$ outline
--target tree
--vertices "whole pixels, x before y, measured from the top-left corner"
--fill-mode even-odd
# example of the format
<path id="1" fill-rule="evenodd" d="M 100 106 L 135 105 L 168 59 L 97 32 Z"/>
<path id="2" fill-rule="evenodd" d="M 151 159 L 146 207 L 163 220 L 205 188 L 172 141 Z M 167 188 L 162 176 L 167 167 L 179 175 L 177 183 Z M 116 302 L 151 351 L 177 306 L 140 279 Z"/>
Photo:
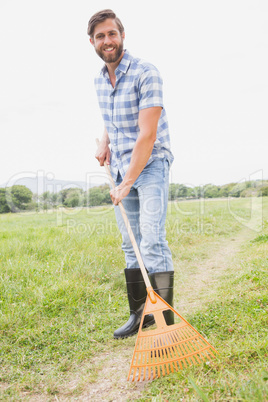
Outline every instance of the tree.
<path id="1" fill-rule="evenodd" d="M 228 197 L 232 190 L 232 189 L 235 185 L 234 183 L 231 183 L 224 185 L 220 187 L 219 193 L 219 197 Z"/>
<path id="2" fill-rule="evenodd" d="M 10 212 L 10 208 L 7 202 L 6 195 L 6 190 L 4 188 L 0 188 L 0 213 L 6 213 Z"/>
<path id="3" fill-rule="evenodd" d="M 79 188 L 70 188 L 67 194 L 63 204 L 68 207 L 71 208 L 80 207 L 84 205 L 85 196 L 83 190 Z"/>
<path id="4" fill-rule="evenodd" d="M 189 187 L 183 184 L 179 184 L 171 183 L 169 187 L 169 200 L 175 200 L 179 198 L 184 198 L 188 197 L 189 191 Z"/>
<path id="5" fill-rule="evenodd" d="M 100 186 L 96 187 L 92 187 L 88 192 L 88 206 L 96 206 L 106 204 L 111 204 L 112 202 L 110 196 L 110 188 L 108 184 L 107 184 Z"/>
<path id="6" fill-rule="evenodd" d="M 204 190 L 202 186 L 197 186 L 193 188 L 194 193 L 196 198 L 199 198 L 197 199 L 204 197 Z"/>
<path id="7" fill-rule="evenodd" d="M 205 198 L 215 198 L 219 196 L 219 189 L 216 185 L 210 184 L 209 184 L 204 187 L 204 194 Z"/>
<path id="8" fill-rule="evenodd" d="M 174 183 L 171 183 L 169 186 L 169 200 L 173 201 L 174 200 L 176 199 L 176 190 L 178 185 Z"/>
<path id="9" fill-rule="evenodd" d="M 94 187 L 89 190 L 89 206 L 96 206 L 101 205 L 103 200 L 103 196 L 99 188 L 100 187 Z"/>
<path id="10" fill-rule="evenodd" d="M 69 187 L 68 189 L 64 189 L 59 192 L 58 199 L 59 203 L 65 204 L 64 203 L 70 189 Z"/>
<path id="11" fill-rule="evenodd" d="M 102 187 L 103 199 L 102 203 L 105 204 L 111 204 L 112 202 L 110 195 L 110 188 L 108 184 L 101 186 Z"/>
<path id="12" fill-rule="evenodd" d="M 265 186 L 261 188 L 262 197 L 263 196 L 268 196 L 268 186 Z"/>
<path id="13" fill-rule="evenodd" d="M 196 192 L 195 192 L 194 188 L 190 187 L 187 187 L 187 197 L 190 198 L 194 198 L 198 197 L 196 196 Z"/>
<path id="14" fill-rule="evenodd" d="M 185 198 L 187 195 L 187 187 L 185 185 L 181 184 L 180 184 L 177 189 L 176 194 L 176 198 Z"/>
<path id="15" fill-rule="evenodd" d="M 32 197 L 33 195 L 32 191 L 25 186 L 23 185 L 14 185 L 14 186 L 7 188 L 6 189 L 6 194 L 5 192 L 7 203 L 12 213 L 13 212 L 18 212 L 22 210 L 26 210 L 29 206 L 32 201 Z"/>
<path id="16" fill-rule="evenodd" d="M 245 190 L 246 185 L 245 185 L 244 181 L 243 183 L 239 183 L 235 185 L 234 186 L 231 190 L 229 195 L 232 197 L 236 197 L 236 198 L 240 197 L 241 194 L 243 190 Z"/>
<path id="17" fill-rule="evenodd" d="M 54 208 L 56 207 L 58 199 L 58 194 L 56 193 L 52 193 L 50 198 L 53 209 Z"/>
<path id="18" fill-rule="evenodd" d="M 46 210 L 47 210 L 50 204 L 50 199 L 51 195 L 49 191 L 47 191 L 43 193 L 41 197 L 41 201 L 43 205 L 43 209 Z"/>

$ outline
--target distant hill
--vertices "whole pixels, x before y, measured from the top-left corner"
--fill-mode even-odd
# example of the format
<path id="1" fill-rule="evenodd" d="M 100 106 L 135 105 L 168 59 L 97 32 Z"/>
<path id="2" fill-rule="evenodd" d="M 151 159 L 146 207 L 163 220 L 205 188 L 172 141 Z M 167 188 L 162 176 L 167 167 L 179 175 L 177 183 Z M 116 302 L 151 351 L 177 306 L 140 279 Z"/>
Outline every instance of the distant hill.
<path id="1" fill-rule="evenodd" d="M 44 176 L 37 176 L 32 178 L 28 177 L 23 177 L 14 179 L 1 185 L 0 184 L 0 188 L 10 187 L 14 185 L 23 185 L 30 189 L 34 194 L 40 195 L 47 191 L 53 193 L 57 193 L 64 189 L 71 188 L 80 188 L 84 191 L 92 187 L 98 186 L 105 183 L 94 183 L 82 181 L 73 181 L 63 180 L 49 179 Z"/>

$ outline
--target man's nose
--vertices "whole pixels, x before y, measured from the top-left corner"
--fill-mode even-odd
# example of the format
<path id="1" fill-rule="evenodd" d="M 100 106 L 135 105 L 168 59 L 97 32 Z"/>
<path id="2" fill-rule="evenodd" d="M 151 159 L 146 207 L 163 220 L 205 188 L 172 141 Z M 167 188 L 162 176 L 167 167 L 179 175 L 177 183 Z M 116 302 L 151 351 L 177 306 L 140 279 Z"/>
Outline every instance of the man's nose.
<path id="1" fill-rule="evenodd" d="M 104 39 L 104 44 L 110 44 L 111 43 L 111 39 L 110 39 L 109 35 L 106 35 Z"/>

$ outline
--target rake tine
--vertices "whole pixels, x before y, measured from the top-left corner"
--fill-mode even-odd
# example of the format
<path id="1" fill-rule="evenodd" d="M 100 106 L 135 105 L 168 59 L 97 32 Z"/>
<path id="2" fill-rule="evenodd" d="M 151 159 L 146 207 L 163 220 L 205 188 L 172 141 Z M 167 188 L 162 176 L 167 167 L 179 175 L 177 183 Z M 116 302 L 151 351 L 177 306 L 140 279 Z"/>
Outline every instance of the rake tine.
<path id="1" fill-rule="evenodd" d="M 134 370 L 133 377 L 132 381 L 134 381 L 136 377 L 136 373 L 137 369 L 135 366 Z"/>
<path id="2" fill-rule="evenodd" d="M 172 344 L 172 340 L 171 339 L 170 334 L 167 334 L 168 345 L 167 350 L 168 359 L 171 359 L 173 357 L 172 354 L 172 346 L 168 346 Z"/>
<path id="3" fill-rule="evenodd" d="M 180 340 L 179 331 L 178 329 L 177 331 L 175 331 L 173 332 L 173 336 L 175 340 L 175 342 L 180 342 L 181 338 Z"/>
<path id="4" fill-rule="evenodd" d="M 195 364 L 195 360 L 193 358 L 194 355 L 187 357 L 187 361 L 188 361 L 190 366 L 194 364 Z M 191 349 L 188 350 L 191 352 Z"/>
<path id="5" fill-rule="evenodd" d="M 167 374 L 170 374 L 169 367 L 169 361 L 167 353 L 168 345 L 167 338 L 165 337 L 167 336 L 163 337 L 163 349 L 164 363 L 165 361 L 164 367 L 166 367 L 166 370 Z"/>
<path id="6" fill-rule="evenodd" d="M 214 351 L 216 350 L 212 347 L 211 346 L 209 350 L 208 348 L 208 351 L 211 355 L 211 357 L 216 357 L 214 353 L 212 352 Z M 213 351 L 211 350 L 212 348 L 213 350 Z"/>
<path id="7" fill-rule="evenodd" d="M 193 334 L 192 334 L 190 330 L 189 332 L 187 328 L 182 328 L 182 332 L 183 338 L 184 341 L 193 336 Z"/>
<path id="8" fill-rule="evenodd" d="M 205 355 L 203 351 L 200 351 L 199 354 L 200 357 L 204 362 L 205 360 L 204 354 Z"/>
<path id="9" fill-rule="evenodd" d="M 183 327 L 180 332 L 181 337 L 181 341 L 182 341 L 186 340 L 184 339 L 187 338 L 187 336 Z"/>
<path id="10" fill-rule="evenodd" d="M 153 359 L 155 363 L 154 365 L 157 369 L 157 376 L 159 379 L 160 375 L 160 367 L 158 363 L 159 363 L 158 360 L 159 357 L 157 351 L 158 344 L 157 343 L 157 337 L 154 337 L 153 340 L 153 346 L 154 344 L 153 351 Z"/>
<path id="11" fill-rule="evenodd" d="M 183 369 L 183 365 L 181 359 L 178 361 L 181 371 Z"/>
<path id="12" fill-rule="evenodd" d="M 208 351 L 204 351 L 205 356 L 210 360 L 210 356 L 209 355 L 207 352 Z"/>
<path id="13" fill-rule="evenodd" d="M 179 362 L 180 369 L 183 369 L 183 366 L 181 360 L 181 355 L 182 355 L 179 345 L 176 345 L 176 347 L 175 352 L 178 359 L 178 364 Z M 178 340 L 179 338 L 176 335 L 176 337 Z M 177 333 L 175 334 L 177 335 Z"/>
<path id="14" fill-rule="evenodd" d="M 144 359 L 144 365 L 145 363 L 144 371 L 143 380 L 145 380 L 146 374 L 147 373 L 146 364 L 149 363 L 148 351 L 148 347 L 147 343 L 148 339 L 146 337 L 144 341 L 144 343 L 146 351 L 145 350 Z"/>
<path id="15" fill-rule="evenodd" d="M 162 356 L 161 349 L 162 345 L 161 342 L 161 338 L 157 337 L 157 353 L 160 360 L 158 361 L 162 361 Z"/>
<path id="16" fill-rule="evenodd" d="M 173 347 L 168 346 L 167 351 L 168 359 L 170 363 L 170 368 L 172 372 L 174 372 L 173 357 L 173 353 L 172 351 Z M 169 341 L 170 341 L 169 335 L 168 337 Z M 171 344 L 171 342 L 168 343 Z"/>
<path id="17" fill-rule="evenodd" d="M 190 353 L 195 353 L 196 351 L 191 342 L 192 341 L 190 341 L 186 343 L 186 345 L 188 348 Z M 195 354 L 189 357 L 190 365 L 195 364 L 195 362 L 194 358 Z"/>
<path id="18" fill-rule="evenodd" d="M 196 359 L 197 363 L 201 363 L 201 359 L 200 361 L 198 354 L 196 354 L 192 357 Z M 195 361 L 194 362 L 195 364 Z"/>
<path id="19" fill-rule="evenodd" d="M 145 356 L 146 345 L 145 344 L 146 338 L 144 338 L 142 339 L 142 343 L 141 358 L 141 364 L 144 364 Z"/>
<path id="20" fill-rule="evenodd" d="M 138 381 L 140 381 L 141 371 L 141 369 L 143 368 L 139 367 L 138 372 Z"/>
<path id="21" fill-rule="evenodd" d="M 185 354 L 185 352 L 183 348 L 183 344 L 181 343 L 180 343 L 176 346 L 178 346 L 178 350 L 179 350 L 181 356 L 183 357 Z"/>
<path id="22" fill-rule="evenodd" d="M 145 380 L 147 373 L 147 366 L 148 368 L 147 364 L 149 363 L 148 358 L 148 348 L 147 343 L 148 339 L 146 337 L 145 340 L 145 349 L 146 349 L 144 353 L 144 364 L 145 364 L 143 376 L 143 381 Z"/>
<path id="23" fill-rule="evenodd" d="M 166 367 L 167 375 L 171 374 L 170 373 L 169 367 L 169 363 L 166 363 Z"/>
<path id="24" fill-rule="evenodd" d="M 158 347 L 157 352 L 158 358 L 158 362 L 161 363 L 162 361 L 161 345 L 161 342 L 159 338 L 157 340 Z M 165 375 L 165 373 L 163 373 L 163 371 L 162 364 L 159 364 L 159 375 L 160 377 L 161 370 L 162 368 L 162 374 Z M 160 346 L 160 350 L 159 348 Z"/>
<path id="25" fill-rule="evenodd" d="M 162 371 L 162 375 L 165 376 L 166 375 L 165 370 L 165 365 L 163 364 L 161 364 Z"/>
<path id="26" fill-rule="evenodd" d="M 153 379 L 155 379 L 156 375 L 155 365 L 154 364 L 155 352 L 153 351 L 151 352 L 151 356 L 153 371 Z M 153 337 L 150 338 L 151 342 L 151 350 L 153 350 Z"/>
<path id="27" fill-rule="evenodd" d="M 172 353 L 171 351 L 172 355 L 172 358 L 175 359 L 177 357 L 178 360 L 179 356 L 178 356 L 174 345 L 172 348 Z M 174 362 L 175 370 L 178 371 L 178 368 L 176 360 L 174 360 Z M 173 334 L 172 333 L 170 334 L 172 341 L 173 339 Z"/>
<path id="28" fill-rule="evenodd" d="M 174 361 L 174 363 L 176 371 L 178 371 L 178 366 L 176 361 Z"/>

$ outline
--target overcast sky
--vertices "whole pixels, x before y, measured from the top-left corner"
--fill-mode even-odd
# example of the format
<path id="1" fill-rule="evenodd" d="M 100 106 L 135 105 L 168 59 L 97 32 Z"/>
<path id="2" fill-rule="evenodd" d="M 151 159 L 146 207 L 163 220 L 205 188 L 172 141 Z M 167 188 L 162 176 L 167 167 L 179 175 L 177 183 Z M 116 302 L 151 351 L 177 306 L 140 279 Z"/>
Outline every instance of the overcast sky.
<path id="1" fill-rule="evenodd" d="M 0 185 L 13 177 L 33 174 L 39 172 L 65 180 L 84 180 L 88 174 L 103 173 L 95 158 L 95 138 L 102 136 L 103 124 L 97 102 L 93 81 L 103 63 L 96 54 L 86 33 L 88 20 L 92 14 L 104 8 L 113 8 L 124 24 L 126 33 L 125 46 L 133 55 L 147 60 L 156 65 L 164 81 L 164 100 L 169 120 L 172 148 L 175 158 L 171 171 L 171 182 L 198 185 L 209 183 L 220 184 L 240 181 L 244 179 L 268 177 L 268 0 L 226 0 L 160 1 L 152 0 L 129 2 L 121 0 L 108 1 L 70 0 L 0 0 L 0 128 L 1 138 L 0 161 Z"/>

